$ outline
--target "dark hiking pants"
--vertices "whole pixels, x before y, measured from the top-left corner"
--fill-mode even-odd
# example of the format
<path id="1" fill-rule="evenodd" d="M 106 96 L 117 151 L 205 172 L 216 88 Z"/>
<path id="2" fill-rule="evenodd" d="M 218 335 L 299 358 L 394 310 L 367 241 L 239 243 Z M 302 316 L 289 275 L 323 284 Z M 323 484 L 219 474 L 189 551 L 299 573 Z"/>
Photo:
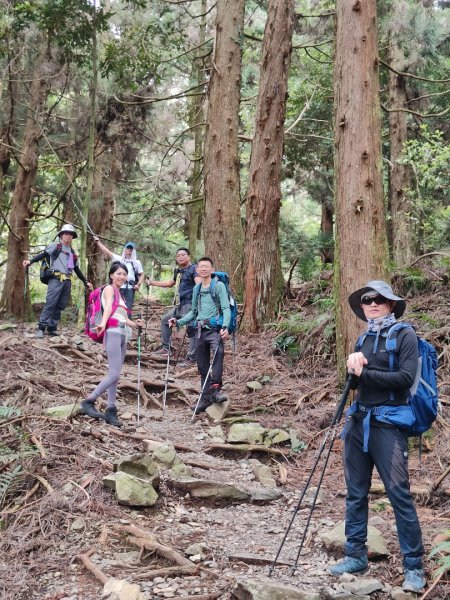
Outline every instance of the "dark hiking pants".
<path id="1" fill-rule="evenodd" d="M 198 369 L 201 376 L 201 390 L 204 386 L 203 400 L 210 396 L 210 388 L 211 384 L 218 384 L 221 388 L 222 382 L 224 351 L 224 346 L 218 331 L 214 331 L 210 329 L 202 328 L 200 331 L 200 335 L 196 334 L 196 357 Z M 211 371 L 205 386 L 205 381 L 212 361 L 215 353 L 215 356 Z"/>
<path id="2" fill-rule="evenodd" d="M 408 468 L 408 443 L 406 435 L 396 428 L 388 428 L 371 425 L 368 452 L 363 453 L 363 423 L 350 417 L 346 430 L 344 446 L 344 468 L 347 487 L 345 532 L 347 540 L 345 551 L 345 555 L 359 557 L 367 554 L 366 546 L 368 522 L 368 496 L 371 483 L 373 468 L 375 466 L 385 487 L 386 493 L 394 511 L 400 547 L 403 558 L 404 570 L 422 569 L 423 548 L 421 530 L 410 490 Z"/>
<path id="3" fill-rule="evenodd" d="M 186 315 L 191 309 L 191 303 L 189 302 L 174 307 L 164 314 L 161 320 L 161 336 L 162 346 L 168 350 L 170 340 L 172 333 L 172 329 L 169 327 L 168 322 L 170 318 L 175 318 L 179 319 Z M 189 343 L 188 352 L 187 356 L 193 361 L 196 359 L 196 338 L 195 340 L 196 331 L 194 328 L 187 326 L 187 335 Z"/>
<path id="4" fill-rule="evenodd" d="M 40 316 L 39 323 L 39 328 L 43 330 L 47 327 L 51 331 L 56 331 L 57 325 L 61 317 L 61 312 L 67 307 L 70 296 L 71 288 L 71 280 L 69 279 L 62 281 L 55 277 L 53 277 L 49 280 L 45 304 L 44 308 Z"/>

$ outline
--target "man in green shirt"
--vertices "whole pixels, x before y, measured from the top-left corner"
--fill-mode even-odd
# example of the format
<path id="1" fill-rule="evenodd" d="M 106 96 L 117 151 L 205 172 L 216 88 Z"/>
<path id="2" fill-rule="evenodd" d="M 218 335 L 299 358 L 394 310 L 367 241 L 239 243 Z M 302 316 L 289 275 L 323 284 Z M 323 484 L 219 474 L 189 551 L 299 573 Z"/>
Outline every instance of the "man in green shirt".
<path id="1" fill-rule="evenodd" d="M 197 364 L 201 377 L 201 388 L 203 392 L 195 412 L 197 414 L 204 411 L 214 403 L 226 401 L 227 396 L 221 392 L 222 382 L 224 351 L 223 341 L 229 338 L 228 329 L 231 316 L 228 294 L 224 284 L 217 280 L 212 281 L 212 275 L 214 270 L 211 258 L 205 256 L 197 262 L 197 271 L 202 282 L 196 285 L 193 292 L 192 307 L 188 313 L 180 319 L 173 318 L 169 320 L 169 326 L 181 327 L 195 320 L 197 329 L 196 342 L 196 356 Z M 210 370 L 211 353 L 214 359 Z"/>

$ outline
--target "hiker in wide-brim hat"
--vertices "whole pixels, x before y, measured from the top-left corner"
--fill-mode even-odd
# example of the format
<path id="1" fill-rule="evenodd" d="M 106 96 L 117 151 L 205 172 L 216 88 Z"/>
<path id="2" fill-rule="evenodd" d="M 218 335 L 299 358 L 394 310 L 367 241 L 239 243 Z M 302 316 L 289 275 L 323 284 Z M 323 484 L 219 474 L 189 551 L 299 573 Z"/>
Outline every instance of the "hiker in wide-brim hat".
<path id="1" fill-rule="evenodd" d="M 375 280 L 367 282 L 367 285 L 357 290 L 350 295 L 348 300 L 351 308 L 358 318 L 367 322 L 367 319 L 361 306 L 361 299 L 364 295 L 371 294 L 374 296 L 378 295 L 388 300 L 393 302 L 393 310 L 394 316 L 398 319 L 403 315 L 406 308 L 406 303 L 404 299 L 394 294 L 390 285 L 382 280 Z"/>
<path id="2" fill-rule="evenodd" d="M 408 455 L 408 439 L 404 430 L 378 418 L 382 411 L 401 411 L 407 409 L 409 390 L 415 379 L 418 366 L 418 345 L 416 333 L 411 326 L 397 327 L 396 340 L 395 367 L 391 368 L 390 357 L 393 353 L 386 350 L 386 341 L 388 333 L 405 311 L 406 301 L 395 294 L 389 284 L 380 280 L 372 280 L 349 295 L 349 305 L 358 318 L 368 323 L 366 332 L 359 338 L 354 351 L 347 357 L 347 371 L 355 379 L 351 387 L 357 391 L 355 401 L 348 410 L 344 436 L 344 470 L 347 488 L 345 528 L 346 540 L 344 559 L 328 568 L 331 574 L 337 576 L 347 573 L 362 573 L 368 569 L 367 535 L 368 531 L 368 497 L 374 465 L 376 467 L 394 511 L 398 536 L 403 557 L 403 568 L 405 576 L 403 587 L 405 591 L 420 592 L 425 584 L 423 565 L 423 547 L 421 530 L 410 489 L 407 459 Z"/>
<path id="3" fill-rule="evenodd" d="M 43 338 L 46 331 L 51 336 L 58 336 L 57 328 L 61 317 L 62 311 L 67 307 L 72 289 L 72 281 L 75 274 L 87 288 L 92 289 L 92 284 L 87 281 L 78 264 L 78 257 L 71 245 L 77 235 L 74 225 L 67 223 L 62 226 L 58 233 L 59 241 L 50 243 L 42 252 L 29 259 L 24 260 L 22 264 L 26 268 L 37 262 L 41 262 L 41 269 L 40 280 L 48 286 L 44 308 L 40 316 L 37 330 L 35 334 L 36 338 Z"/>

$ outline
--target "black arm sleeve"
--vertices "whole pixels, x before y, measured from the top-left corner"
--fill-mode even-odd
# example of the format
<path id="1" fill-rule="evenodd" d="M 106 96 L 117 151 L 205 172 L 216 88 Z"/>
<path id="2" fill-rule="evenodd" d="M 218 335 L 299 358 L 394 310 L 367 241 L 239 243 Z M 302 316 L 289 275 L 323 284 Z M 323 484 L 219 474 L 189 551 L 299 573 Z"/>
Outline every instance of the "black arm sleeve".
<path id="1" fill-rule="evenodd" d="M 78 265 L 77 264 L 74 268 L 74 271 L 79 279 L 83 282 L 86 287 L 87 281 L 85 277 L 81 271 Z"/>
<path id="2" fill-rule="evenodd" d="M 42 251 L 42 252 L 36 255 L 30 259 L 30 264 L 34 264 L 34 263 L 42 261 L 45 257 L 50 258 L 47 252 L 46 251 Z"/>

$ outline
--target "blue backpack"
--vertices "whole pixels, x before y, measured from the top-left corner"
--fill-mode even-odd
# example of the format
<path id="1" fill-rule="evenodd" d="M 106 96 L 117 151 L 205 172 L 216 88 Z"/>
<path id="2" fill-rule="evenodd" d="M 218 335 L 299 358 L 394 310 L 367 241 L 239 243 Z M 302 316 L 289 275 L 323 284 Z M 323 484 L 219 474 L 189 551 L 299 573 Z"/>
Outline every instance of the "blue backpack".
<path id="1" fill-rule="evenodd" d="M 397 406 L 385 406 L 369 408 L 358 405 L 350 412 L 360 409 L 373 415 L 377 420 L 394 425 L 403 430 L 409 436 L 419 436 L 430 428 L 438 413 L 438 392 L 436 371 L 438 366 L 437 354 L 435 348 L 428 342 L 422 338 L 418 337 L 418 367 L 414 383 L 409 391 L 408 404 Z M 396 345 L 398 332 L 405 328 L 413 328 L 409 323 L 396 323 L 389 329 L 386 339 L 386 350 L 389 354 L 389 368 L 391 372 L 397 369 L 397 360 Z M 357 340 L 356 351 L 360 350 L 366 336 L 364 335 Z M 368 430 L 364 437 L 364 445 L 366 451 L 368 438 Z M 390 399 L 394 400 L 394 392 L 390 391 Z M 367 414 L 367 429 L 369 425 L 370 416 Z"/>
<path id="2" fill-rule="evenodd" d="M 216 292 L 216 285 L 219 280 L 224 284 L 227 291 L 230 306 L 231 316 L 228 328 L 229 333 L 234 333 L 237 329 L 237 319 L 238 315 L 237 304 L 231 292 L 230 286 L 229 273 L 217 271 L 217 272 L 212 273 L 211 283 L 209 289 L 209 291 L 216 305 L 217 311 L 217 315 L 209 319 L 209 326 L 220 328 L 223 323 L 223 316 L 221 312 L 220 300 Z M 199 294 L 201 289 L 201 282 L 195 286 L 193 294 L 193 309 L 197 312 L 199 298 Z"/>

